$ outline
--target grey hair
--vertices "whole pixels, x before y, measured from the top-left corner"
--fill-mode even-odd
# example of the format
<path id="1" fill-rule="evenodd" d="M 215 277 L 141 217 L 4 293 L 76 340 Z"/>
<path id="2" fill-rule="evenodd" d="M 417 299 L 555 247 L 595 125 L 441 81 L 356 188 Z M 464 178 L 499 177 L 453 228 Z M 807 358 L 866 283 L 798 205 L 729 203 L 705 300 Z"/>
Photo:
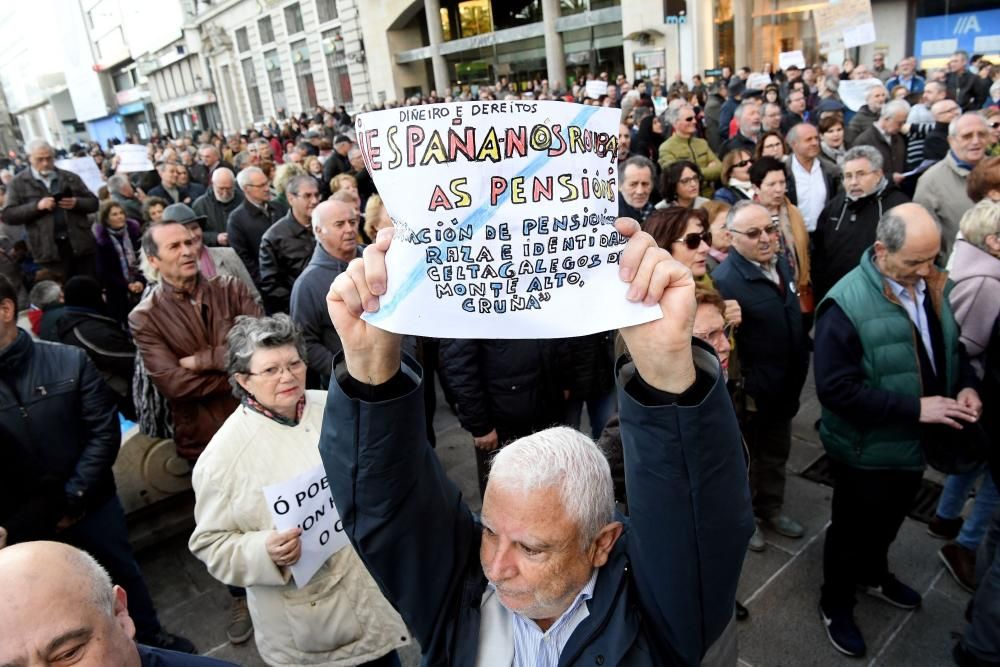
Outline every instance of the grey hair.
<path id="1" fill-rule="evenodd" d="M 967 62 L 969 61 L 969 54 L 966 50 L 962 49 L 957 49 L 959 50 L 954 51 L 952 55 L 960 56 L 962 58 Z"/>
<path id="2" fill-rule="evenodd" d="M 78 548 L 71 547 L 64 551 L 67 560 L 72 570 L 85 577 L 89 590 L 87 595 L 96 607 L 110 616 L 114 616 L 115 596 L 113 582 L 107 570 L 90 554 Z"/>
<path id="3" fill-rule="evenodd" d="M 800 122 L 802 123 L 797 123 L 790 128 L 786 136 L 786 140 L 789 145 L 792 146 L 798 143 L 800 133 L 805 126 L 815 129 L 815 126 L 807 122 Z"/>
<path id="4" fill-rule="evenodd" d="M 631 166 L 650 170 L 651 176 L 655 178 L 656 172 L 654 163 L 649 159 L 643 156 L 637 155 L 629 158 L 622 164 L 622 174 L 624 175 L 626 169 Z"/>
<path id="5" fill-rule="evenodd" d="M 960 221 L 960 229 L 965 240 L 981 249 L 985 249 L 987 236 L 1000 234 L 1000 203 L 985 198 L 966 211 Z"/>
<path id="6" fill-rule="evenodd" d="M 865 94 L 866 103 L 872 94 L 879 90 L 884 90 L 888 95 L 888 91 L 882 83 L 877 85 L 872 85 Z"/>
<path id="7" fill-rule="evenodd" d="M 299 327 L 285 313 L 267 317 L 238 316 L 227 336 L 227 370 L 234 395 L 241 400 L 248 395 L 235 379 L 235 374 L 248 374 L 250 370 L 250 363 L 254 353 L 261 349 L 271 349 L 290 345 L 295 347 L 300 357 L 304 361 L 308 359 L 306 343 Z"/>
<path id="8" fill-rule="evenodd" d="M 684 103 L 676 105 L 668 105 L 668 107 L 664 114 L 664 119 L 671 127 L 678 122 L 682 110 L 692 108 L 689 103 L 684 102 Z"/>
<path id="9" fill-rule="evenodd" d="M 227 175 L 231 178 L 235 178 L 235 176 L 232 171 L 232 170 L 226 167 L 217 167 L 212 173 L 211 180 L 214 185 L 218 176 L 222 176 Z"/>
<path id="10" fill-rule="evenodd" d="M 265 176 L 264 172 L 259 167 L 251 166 L 240 170 L 237 176 L 237 182 L 241 190 L 245 188 L 249 181 L 252 175 L 257 174 Z"/>
<path id="11" fill-rule="evenodd" d="M 726 228 L 730 230 L 734 229 L 737 216 L 743 211 L 752 207 L 757 207 L 766 213 L 769 219 L 770 217 L 770 213 L 762 204 L 749 200 L 741 200 L 734 205 L 729 211 L 726 218 Z"/>
<path id="12" fill-rule="evenodd" d="M 121 194 L 123 187 L 128 183 L 128 179 L 126 176 L 118 174 L 119 175 L 114 175 L 108 178 L 107 185 L 109 192 L 116 194 Z"/>
<path id="13" fill-rule="evenodd" d="M 946 91 L 946 85 L 938 81 L 927 81 L 924 89 L 926 92 L 928 87 L 933 86 L 935 90 L 942 91 Z"/>
<path id="14" fill-rule="evenodd" d="M 610 467 L 606 458 L 594 441 L 574 429 L 567 427 L 553 427 L 516 440 L 500 450 L 493 459 L 488 483 L 524 493 L 552 488 L 558 490 L 563 509 L 579 528 L 581 549 L 586 549 L 604 527 L 614 520 L 615 503 Z"/>
<path id="15" fill-rule="evenodd" d="M 219 150 L 215 145 L 208 143 L 204 143 L 199 146 L 198 149 L 199 152 L 203 150 L 209 150 L 213 151 L 215 155 L 221 157 L 221 154 Z"/>
<path id="16" fill-rule="evenodd" d="M 882 155 L 877 149 L 869 145 L 859 145 L 851 148 L 844 154 L 843 161 L 845 165 L 850 161 L 860 159 L 866 159 L 870 164 L 873 169 L 882 170 L 884 167 Z"/>
<path id="17" fill-rule="evenodd" d="M 39 149 L 45 148 L 54 153 L 53 147 L 45 139 L 37 138 L 39 139 L 34 139 L 29 142 L 26 147 L 26 151 L 29 155 Z"/>
<path id="18" fill-rule="evenodd" d="M 968 117 L 976 118 L 983 126 L 989 126 L 986 120 L 978 111 L 970 111 L 962 114 L 951 121 L 948 128 L 948 137 L 956 137 L 958 133 L 958 126 L 961 120 Z"/>
<path id="19" fill-rule="evenodd" d="M 824 84 L 827 90 L 835 93 L 839 91 L 839 83 L 840 79 L 836 76 L 828 75 L 824 78 Z"/>
<path id="20" fill-rule="evenodd" d="M 44 280 L 35 284 L 29 292 L 29 302 L 37 307 L 41 308 L 58 302 L 61 296 L 62 290 L 61 286 L 57 282 L 50 280 Z"/>
<path id="21" fill-rule="evenodd" d="M 304 174 L 296 174 L 289 179 L 284 189 L 285 193 L 289 193 L 297 196 L 302 185 L 309 183 L 315 183 L 315 180 L 312 176 Z"/>
<path id="22" fill-rule="evenodd" d="M 911 109 L 911 105 L 905 100 L 901 99 L 897 99 L 886 103 L 882 108 L 880 112 L 880 119 L 892 118 L 894 115 L 902 113 L 908 115 Z"/>
<path id="23" fill-rule="evenodd" d="M 749 107 L 753 103 L 749 102 L 741 102 L 735 110 L 734 115 L 738 123 L 741 123 L 745 112 Z"/>
<path id="24" fill-rule="evenodd" d="M 886 249 L 889 253 L 894 253 L 899 251 L 903 247 L 906 237 L 906 219 L 894 208 L 884 213 L 877 226 L 876 233 L 876 240 L 884 245 Z"/>

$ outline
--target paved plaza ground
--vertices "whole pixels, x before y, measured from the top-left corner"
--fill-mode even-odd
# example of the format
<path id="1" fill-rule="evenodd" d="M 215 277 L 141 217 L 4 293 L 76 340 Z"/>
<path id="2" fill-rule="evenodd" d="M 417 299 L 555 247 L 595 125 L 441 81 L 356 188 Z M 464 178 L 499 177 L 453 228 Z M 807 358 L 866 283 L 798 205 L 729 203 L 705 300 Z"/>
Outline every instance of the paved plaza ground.
<path id="1" fill-rule="evenodd" d="M 907 518 L 889 557 L 895 573 L 925 596 L 922 609 L 907 613 L 862 595 L 855 615 L 868 643 L 869 655 L 861 661 L 840 656 L 828 642 L 817 614 L 818 592 L 821 581 L 824 534 L 829 522 L 831 489 L 799 475 L 823 454 L 813 425 L 820 413 L 810 379 L 803 397 L 803 407 L 795 421 L 786 500 L 787 511 L 808 526 L 804 539 L 792 540 L 767 532 L 768 546 L 764 552 L 747 554 L 738 595 L 750 610 L 751 619 L 739 624 L 740 660 L 741 667 L 818 667 L 866 664 L 907 667 L 952 665 L 950 654 L 955 634 L 963 630 L 963 612 L 970 596 L 953 581 L 935 554 L 942 543 L 927 536 L 925 524 Z M 187 550 L 185 533 L 140 550 L 139 558 L 163 622 L 171 631 L 190 637 L 202 652 L 249 667 L 263 665 L 252 641 L 238 647 L 231 646 L 224 637 L 229 605 L 228 593 Z M 437 451 L 451 478 L 456 482 L 475 511 L 480 503 L 471 437 L 463 431 L 445 405 L 439 407 L 435 423 L 438 440 Z M 419 650 L 413 645 L 402 652 L 404 666 L 419 665 Z M 933 472 L 927 477 L 940 480 Z"/>

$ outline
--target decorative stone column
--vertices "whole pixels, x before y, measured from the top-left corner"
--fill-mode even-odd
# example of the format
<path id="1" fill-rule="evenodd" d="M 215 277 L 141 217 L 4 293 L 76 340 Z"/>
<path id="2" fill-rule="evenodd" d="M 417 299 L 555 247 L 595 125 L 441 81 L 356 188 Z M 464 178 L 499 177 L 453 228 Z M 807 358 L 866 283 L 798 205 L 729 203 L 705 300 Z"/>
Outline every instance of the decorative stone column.
<path id="1" fill-rule="evenodd" d="M 440 97 L 446 97 L 450 90 L 450 80 L 447 63 L 441 52 L 441 46 L 444 41 L 440 13 L 440 0 L 424 0 L 424 4 L 428 28 L 435 89 Z"/>
<path id="2" fill-rule="evenodd" d="M 542 0 L 543 21 L 547 71 L 548 78 L 550 86 L 554 87 L 557 82 L 565 89 L 567 85 L 566 76 L 565 56 L 562 38 L 557 29 L 556 23 L 560 15 L 560 7 L 559 0 Z"/>

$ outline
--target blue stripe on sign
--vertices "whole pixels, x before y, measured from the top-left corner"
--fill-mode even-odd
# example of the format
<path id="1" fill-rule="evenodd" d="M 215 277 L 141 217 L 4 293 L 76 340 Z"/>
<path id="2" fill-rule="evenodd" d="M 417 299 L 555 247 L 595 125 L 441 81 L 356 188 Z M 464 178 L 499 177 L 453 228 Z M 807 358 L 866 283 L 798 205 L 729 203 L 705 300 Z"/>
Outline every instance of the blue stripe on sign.
<path id="1" fill-rule="evenodd" d="M 376 323 L 383 318 L 391 316 L 400 303 L 427 277 L 424 264 L 418 263 L 405 279 L 390 302 L 381 304 L 379 311 L 366 315 L 367 322 Z M 459 226 L 472 225 L 473 235 L 480 230 L 509 199 L 509 189 L 498 198 L 497 206 L 483 204 L 469 215 Z M 584 127 L 592 115 L 598 111 L 601 107 L 585 106 L 580 112 L 564 129 L 564 139 L 568 145 L 568 125 L 576 125 Z M 527 177 L 537 173 L 550 157 L 543 154 L 531 161 L 517 176 Z M 460 246 L 463 242 L 462 241 L 441 242 L 438 246 L 444 256 L 448 248 Z"/>

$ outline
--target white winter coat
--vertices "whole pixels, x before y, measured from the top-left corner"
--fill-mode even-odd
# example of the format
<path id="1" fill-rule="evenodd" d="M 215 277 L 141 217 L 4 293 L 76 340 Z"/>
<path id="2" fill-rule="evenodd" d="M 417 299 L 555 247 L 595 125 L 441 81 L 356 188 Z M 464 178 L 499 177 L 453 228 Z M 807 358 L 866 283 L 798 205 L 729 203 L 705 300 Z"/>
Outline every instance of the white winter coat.
<path id="1" fill-rule="evenodd" d="M 198 460 L 193 473 L 196 528 L 188 543 L 193 554 L 205 563 L 213 577 L 229 585 L 245 587 L 259 653 L 269 665 L 305 665 L 350 666 L 369 662 L 408 642 L 408 632 L 403 621 L 383 596 L 352 547 L 347 545 L 328 560 L 303 589 L 296 588 L 288 568 L 277 567 L 266 552 L 265 539 L 275 528 L 261 488 L 296 476 L 321 463 L 318 446 L 327 392 L 310 390 L 300 424 L 288 427 L 242 406 L 227 419 Z"/>

